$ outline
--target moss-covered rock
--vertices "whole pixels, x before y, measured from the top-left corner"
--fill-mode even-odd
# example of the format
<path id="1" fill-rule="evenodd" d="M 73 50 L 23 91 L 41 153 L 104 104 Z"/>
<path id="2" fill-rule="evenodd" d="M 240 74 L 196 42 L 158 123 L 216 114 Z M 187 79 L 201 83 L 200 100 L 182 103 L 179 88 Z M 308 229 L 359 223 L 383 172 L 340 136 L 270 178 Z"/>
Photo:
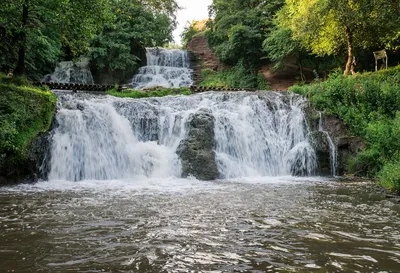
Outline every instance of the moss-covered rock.
<path id="1" fill-rule="evenodd" d="M 49 91 L 44 90 L 28 86 L 18 86 L 11 84 L 0 84 L 0 183 L 6 181 L 13 181 L 21 179 L 30 179 L 34 177 L 37 164 L 35 158 L 38 152 L 31 153 L 31 146 L 34 140 L 42 133 L 47 132 L 51 125 L 56 107 L 56 96 Z"/>

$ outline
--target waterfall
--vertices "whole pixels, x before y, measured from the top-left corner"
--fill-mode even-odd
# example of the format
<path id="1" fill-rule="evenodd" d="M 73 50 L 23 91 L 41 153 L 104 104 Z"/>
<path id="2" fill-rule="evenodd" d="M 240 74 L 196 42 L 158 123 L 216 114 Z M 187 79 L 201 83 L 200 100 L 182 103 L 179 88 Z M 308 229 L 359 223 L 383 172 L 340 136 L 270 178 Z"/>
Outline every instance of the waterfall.
<path id="1" fill-rule="evenodd" d="M 317 129 L 325 135 L 329 145 L 330 153 L 330 160 L 332 176 L 336 176 L 337 164 L 337 154 L 336 147 L 330 135 L 327 131 L 325 131 L 323 124 L 323 117 L 321 112 L 319 112 L 319 129 Z"/>
<path id="2" fill-rule="evenodd" d="M 142 89 L 160 86 L 167 88 L 189 87 L 193 84 L 192 77 L 192 71 L 190 68 L 190 62 L 189 53 L 185 50 L 157 48 L 146 48 L 147 66 L 142 67 L 134 77 L 131 84 L 135 89 Z"/>
<path id="3" fill-rule="evenodd" d="M 288 93 L 267 92 L 257 93 L 239 92 L 213 93 L 209 92 L 190 96 L 170 96 L 162 98 L 130 99 L 122 99 L 109 96 L 97 97 L 86 94 L 72 95 L 59 94 L 57 118 L 57 126 L 54 130 L 52 145 L 49 179 L 70 181 L 124 179 L 138 177 L 181 177 L 181 164 L 176 152 L 180 142 L 187 136 L 188 122 L 193 114 L 200 109 L 209 109 L 214 117 L 215 149 L 217 165 L 222 178 L 297 175 L 312 175 L 316 167 L 316 158 L 315 153 L 309 142 L 309 133 L 302 108 L 306 101 L 300 96 Z"/>
<path id="4" fill-rule="evenodd" d="M 52 74 L 46 75 L 42 80 L 46 82 L 67 83 L 91 84 L 95 84 L 90 70 L 88 66 L 89 60 L 84 58 L 83 58 L 78 62 L 74 62 L 70 61 L 60 62 L 57 66 Z"/>

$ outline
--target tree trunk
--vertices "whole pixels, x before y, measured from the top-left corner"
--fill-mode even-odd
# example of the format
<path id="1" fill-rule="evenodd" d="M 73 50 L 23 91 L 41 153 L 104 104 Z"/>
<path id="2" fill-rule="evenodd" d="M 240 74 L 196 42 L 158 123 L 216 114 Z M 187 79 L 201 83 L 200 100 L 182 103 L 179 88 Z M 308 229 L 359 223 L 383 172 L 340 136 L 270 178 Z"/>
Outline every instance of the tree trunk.
<path id="1" fill-rule="evenodd" d="M 344 73 L 345 76 L 349 75 L 351 72 L 351 74 L 355 74 L 353 59 L 354 55 L 353 54 L 353 40 L 352 33 L 349 27 L 346 27 L 346 33 L 347 47 L 348 53 L 347 57 L 347 61 Z"/>
<path id="2" fill-rule="evenodd" d="M 24 1 L 23 5 L 22 18 L 21 32 L 19 49 L 18 52 L 18 58 L 17 65 L 14 71 L 15 76 L 16 75 L 23 75 L 25 72 L 25 63 L 26 43 L 26 28 L 28 20 L 29 11 L 28 9 L 28 5 L 27 1 Z"/>

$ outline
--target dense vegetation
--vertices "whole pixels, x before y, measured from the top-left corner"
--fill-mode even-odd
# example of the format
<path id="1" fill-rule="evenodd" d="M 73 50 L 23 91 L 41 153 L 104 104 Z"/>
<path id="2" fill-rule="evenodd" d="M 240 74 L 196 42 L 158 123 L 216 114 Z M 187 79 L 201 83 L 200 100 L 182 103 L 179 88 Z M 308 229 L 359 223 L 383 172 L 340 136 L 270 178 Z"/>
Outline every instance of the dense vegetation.
<path id="1" fill-rule="evenodd" d="M 29 153 L 29 148 L 32 141 L 40 132 L 45 132 L 49 129 L 54 114 L 56 103 L 56 98 L 54 94 L 44 89 L 40 89 L 30 86 L 26 79 L 16 77 L 8 78 L 0 73 L 0 172 L 2 176 L 17 176 L 27 168 Z"/>
<path id="2" fill-rule="evenodd" d="M 269 90 L 269 84 L 266 80 L 261 73 L 247 73 L 247 71 L 242 64 L 240 64 L 228 70 L 220 71 L 216 71 L 208 69 L 202 69 L 202 80 L 200 86 L 210 87 L 239 88 L 251 88 L 259 90 Z"/>
<path id="3" fill-rule="evenodd" d="M 26 74 L 30 79 L 39 79 L 52 71 L 57 63 L 62 60 L 70 60 L 83 55 L 90 56 L 94 63 L 102 68 L 106 67 L 107 71 L 130 68 L 141 62 L 140 49 L 146 46 L 161 46 L 172 39 L 171 33 L 175 24 L 174 13 L 179 8 L 174 0 L 163 0 L 159 1 L 149 0 L 27 0 L 5 0 L 0 2 L 0 71 L 7 73 L 12 72 L 16 75 Z"/>
<path id="4" fill-rule="evenodd" d="M 187 22 L 187 23 L 184 27 L 184 29 L 180 36 L 181 38 L 183 48 L 186 48 L 189 42 L 195 37 L 199 35 L 204 35 L 206 30 L 206 26 L 208 19 L 203 19 L 205 20 L 197 21 L 199 20 L 194 20 L 191 22 Z"/>
<path id="5" fill-rule="evenodd" d="M 166 89 L 160 89 L 145 91 L 140 91 L 132 89 L 128 89 L 121 91 L 123 92 L 119 92 L 115 89 L 109 90 L 106 94 L 122 98 L 139 98 L 156 97 L 160 97 L 176 95 L 191 95 L 192 93 L 190 89 L 191 88 L 182 88 L 170 89 L 164 88 Z"/>
<path id="6" fill-rule="evenodd" d="M 337 73 L 333 73 L 327 81 L 310 85 L 294 86 L 290 90 L 307 96 L 316 107 L 330 114 L 338 115 L 348 125 L 352 134 L 364 138 L 367 143 L 367 148 L 349 163 L 349 172 L 357 165 L 365 174 L 373 177 L 377 175 L 382 186 L 400 192 L 400 70 L 400 66 L 390 69 L 372 73 L 358 74 L 347 78 Z"/>
<path id="7" fill-rule="evenodd" d="M 388 50 L 392 64 L 397 64 L 400 57 L 395 55 L 400 46 L 400 0 L 350 1 L 346 0 L 328 1 L 319 0 L 311 1 L 278 0 L 270 1 L 253 0 L 249 1 L 231 0 L 224 1 L 214 0 L 210 8 L 210 14 L 213 20 L 209 20 L 205 33 L 210 46 L 224 64 L 234 68 L 239 65 L 244 67 L 246 72 L 236 76 L 244 78 L 248 77 L 243 87 L 253 87 L 257 85 L 255 76 L 262 65 L 270 62 L 275 63 L 275 69 L 298 66 L 301 80 L 306 80 L 303 71 L 304 67 L 314 72 L 316 78 L 325 77 L 333 68 L 342 67 L 345 75 L 363 70 L 372 70 L 374 62 L 372 52 L 384 48 Z M 188 26 L 183 37 L 185 42 L 196 34 L 196 28 Z"/>

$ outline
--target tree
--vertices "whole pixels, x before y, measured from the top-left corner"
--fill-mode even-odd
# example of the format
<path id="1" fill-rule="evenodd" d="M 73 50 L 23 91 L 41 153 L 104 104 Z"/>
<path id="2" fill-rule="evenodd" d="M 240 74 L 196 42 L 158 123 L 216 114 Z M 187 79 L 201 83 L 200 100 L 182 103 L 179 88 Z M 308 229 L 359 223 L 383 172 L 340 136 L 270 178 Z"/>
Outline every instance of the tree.
<path id="1" fill-rule="evenodd" d="M 201 21 L 194 20 L 191 22 L 187 22 L 181 35 L 180 35 L 183 47 L 186 47 L 189 42 L 193 39 L 193 37 L 201 33 L 204 33 L 205 29 L 206 31 L 206 26 L 208 19 L 203 19 L 205 20 L 199 20 Z"/>
<path id="2" fill-rule="evenodd" d="M 57 54 L 53 48 L 62 44 L 71 49 L 74 55 L 78 55 L 86 50 L 90 41 L 107 20 L 111 20 L 110 6 L 111 0 L 4 0 L 0 2 L 0 9 L 2 16 L 0 19 L 0 26 L 2 38 L 5 37 L 5 41 L 0 42 L 0 47 L 8 57 L 1 66 L 9 66 L 10 60 L 15 61 L 14 74 L 25 74 L 26 70 L 27 54 L 27 49 L 30 49 L 28 54 L 33 55 L 38 54 L 40 58 L 42 49 L 39 45 L 43 45 L 49 49 L 45 51 Z M 34 43 L 40 42 L 38 46 Z M 50 54 L 52 58 L 55 54 Z"/>
<path id="3" fill-rule="evenodd" d="M 116 2 L 113 8 L 113 12 L 115 15 L 115 20 L 109 24 L 105 25 L 101 32 L 92 40 L 90 51 L 90 56 L 100 68 L 106 67 L 111 70 L 133 69 L 141 61 L 135 49 L 142 47 L 151 47 L 162 46 L 172 40 L 173 25 L 172 20 L 167 14 L 153 11 L 139 2 L 130 0 Z"/>
<path id="4" fill-rule="evenodd" d="M 207 36 L 209 44 L 214 50 L 219 59 L 223 62 L 229 65 L 236 65 L 241 59 L 245 66 L 249 65 L 257 67 L 263 54 L 262 44 L 266 36 L 273 26 L 272 20 L 275 13 L 283 4 L 283 0 L 268 1 L 256 0 L 245 1 L 237 0 L 232 0 L 224 1 L 214 0 L 210 8 L 210 17 L 215 19 L 209 21 L 209 29 Z"/>
<path id="5" fill-rule="evenodd" d="M 284 0 L 273 0 L 269 1 L 257 0 L 241 1 L 243 0 L 228 0 L 224 1 L 218 0 L 213 0 L 213 4 L 209 7 L 210 17 L 214 19 L 208 21 L 208 29 L 206 32 L 208 43 L 222 62 L 231 66 L 235 66 L 233 70 L 241 78 L 247 77 L 246 86 L 257 86 L 259 68 L 261 64 L 261 60 L 265 55 L 262 44 L 265 39 L 274 26 L 273 21 L 274 14 L 282 7 Z"/>
<path id="6" fill-rule="evenodd" d="M 347 60 L 344 74 L 347 75 L 354 72 L 353 59 L 355 48 L 366 48 L 376 46 L 386 46 L 399 33 L 400 23 L 399 0 L 357 0 L 286 0 L 285 6 L 278 12 L 277 19 L 280 26 L 291 30 L 293 39 L 300 41 L 303 45 L 313 53 L 319 55 L 330 55 L 337 54 L 342 48 L 346 48 L 347 54 Z"/>

